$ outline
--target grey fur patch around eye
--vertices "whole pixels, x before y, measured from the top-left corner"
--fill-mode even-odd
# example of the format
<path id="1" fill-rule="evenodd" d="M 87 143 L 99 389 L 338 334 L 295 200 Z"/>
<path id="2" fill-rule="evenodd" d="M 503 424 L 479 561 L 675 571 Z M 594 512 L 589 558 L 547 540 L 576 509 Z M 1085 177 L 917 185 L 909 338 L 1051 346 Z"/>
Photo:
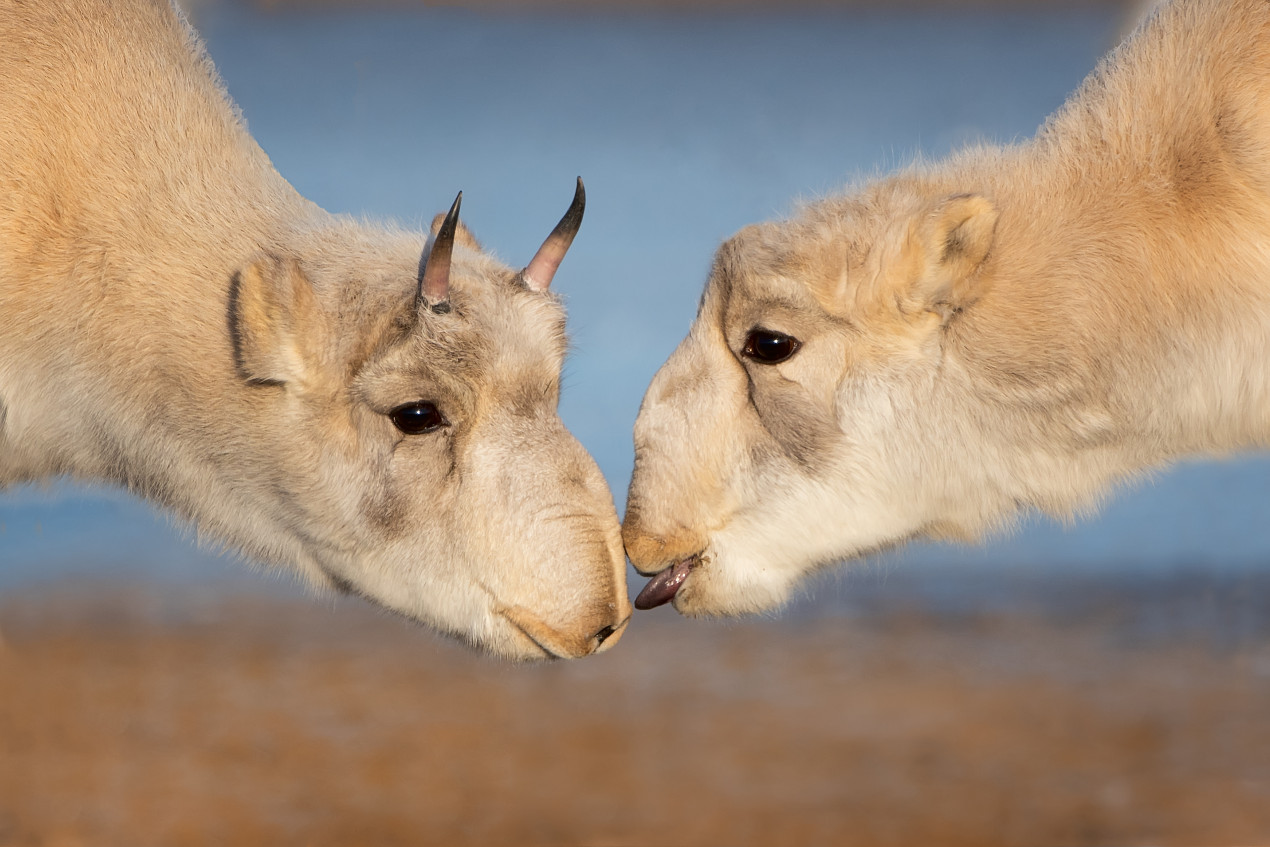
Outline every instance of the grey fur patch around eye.
<path id="1" fill-rule="evenodd" d="M 755 385 L 751 384 L 748 394 L 763 428 L 774 442 L 780 453 L 805 470 L 813 470 L 822 464 L 820 458 L 832 448 L 837 432 L 834 422 L 818 412 L 813 404 L 805 402 L 773 401 L 770 397 L 766 402 L 761 399 Z"/>
<path id="2" fill-rule="evenodd" d="M 408 524 L 409 510 L 406 494 L 399 490 L 391 489 L 383 492 L 378 497 L 368 497 L 363 502 L 363 513 L 371 524 L 387 537 L 396 538 L 404 534 Z"/>

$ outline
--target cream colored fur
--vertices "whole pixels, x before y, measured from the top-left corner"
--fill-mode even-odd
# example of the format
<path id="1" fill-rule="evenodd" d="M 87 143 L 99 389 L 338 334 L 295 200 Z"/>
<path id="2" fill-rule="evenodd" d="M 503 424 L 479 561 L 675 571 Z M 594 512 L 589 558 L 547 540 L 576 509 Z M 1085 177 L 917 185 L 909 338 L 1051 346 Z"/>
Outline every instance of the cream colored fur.
<path id="1" fill-rule="evenodd" d="M 721 248 L 692 332 L 652 381 L 635 427 L 637 459 L 623 535 L 635 567 L 649 574 L 692 554 L 704 554 L 674 600 L 689 614 L 732 614 L 764 610 L 784 601 L 799 577 L 823 565 L 915 537 L 975 539 L 1030 509 L 1066 516 L 1087 508 L 1119 481 L 1180 458 L 1270 445 L 1270 4 L 1260 0 L 1182 0 L 1167 5 L 1104 63 L 1029 144 L 974 149 L 809 206 L 791 220 L 748 227 Z M 780 364 L 760 364 L 742 354 L 746 337 L 756 326 L 793 335 L 803 347 Z"/>
<path id="2" fill-rule="evenodd" d="M 565 343 L 563 310 L 552 294 L 529 291 L 514 271 L 484 254 L 462 230 L 450 272 L 450 314 L 416 308 L 419 265 L 429 235 L 364 225 L 329 215 L 294 192 L 247 133 L 195 35 L 165 0 L 43 0 L 0 4 L 0 485 L 64 476 L 115 482 L 170 508 L 207 534 L 264 561 L 292 566 L 313 583 L 353 592 L 504 656 L 580 656 L 613 643 L 629 615 L 619 530 L 610 494 L 595 464 L 562 425 L 555 410 Z M 406 436 L 389 421 L 393 408 L 420 400 L 436 403 L 449 423 L 437 432 Z"/>

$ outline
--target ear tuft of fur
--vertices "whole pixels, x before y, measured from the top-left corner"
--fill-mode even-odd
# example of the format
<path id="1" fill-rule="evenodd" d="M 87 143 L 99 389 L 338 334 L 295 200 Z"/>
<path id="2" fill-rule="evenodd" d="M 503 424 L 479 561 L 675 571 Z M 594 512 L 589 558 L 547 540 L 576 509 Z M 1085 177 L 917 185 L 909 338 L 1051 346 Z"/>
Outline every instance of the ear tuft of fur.
<path id="1" fill-rule="evenodd" d="M 960 309 L 977 297 L 975 273 L 987 258 L 993 243 L 999 212 L 991 201 L 981 195 L 961 194 L 945 198 L 932 204 L 911 219 L 903 263 L 914 276 L 911 294 L 919 308 L 947 315 Z"/>
<path id="2" fill-rule="evenodd" d="M 259 384 L 303 384 L 312 380 L 319 362 L 319 345 L 313 342 L 322 335 L 323 319 L 314 291 L 295 259 L 269 255 L 253 261 L 234 275 L 231 288 L 229 320 L 236 365 L 241 375 L 248 381 Z"/>
<path id="3" fill-rule="evenodd" d="M 460 221 L 456 222 L 455 243 L 479 252 L 483 249 L 478 241 L 468 228 Z M 439 213 L 433 219 L 430 226 L 430 231 L 433 236 L 437 234 L 446 216 L 444 213 Z"/>

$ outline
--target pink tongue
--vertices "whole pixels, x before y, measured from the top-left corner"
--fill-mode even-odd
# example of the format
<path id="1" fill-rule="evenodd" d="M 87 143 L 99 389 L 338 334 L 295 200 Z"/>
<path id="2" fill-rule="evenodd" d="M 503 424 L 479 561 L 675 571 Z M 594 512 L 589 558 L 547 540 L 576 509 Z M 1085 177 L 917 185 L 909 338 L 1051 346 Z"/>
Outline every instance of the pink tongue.
<path id="1" fill-rule="evenodd" d="M 641 610 L 649 610 L 671 601 L 696 563 L 695 557 L 680 561 L 653 576 L 640 592 L 634 601 L 635 608 Z"/>

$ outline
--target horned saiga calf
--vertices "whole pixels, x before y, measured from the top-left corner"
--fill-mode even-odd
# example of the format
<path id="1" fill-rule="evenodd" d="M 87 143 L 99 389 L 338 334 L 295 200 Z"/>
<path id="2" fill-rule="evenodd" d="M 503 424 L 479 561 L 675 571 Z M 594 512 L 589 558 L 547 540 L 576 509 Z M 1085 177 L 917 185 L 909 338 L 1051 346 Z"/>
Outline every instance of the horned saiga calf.
<path id="1" fill-rule="evenodd" d="M 266 562 L 289 564 L 318 584 L 354 592 L 503 656 L 580 656 L 613 644 L 629 615 L 619 529 L 612 500 L 598 468 L 556 416 L 564 348 L 564 313 L 547 287 L 582 218 L 581 182 L 569 213 L 521 273 L 487 256 L 458 220 L 458 203 L 429 236 L 363 225 L 327 214 L 294 192 L 247 133 L 195 35 L 166 0 L 11 0 L 0 5 L 0 485 L 60 476 L 117 482 L 193 521 L 203 531 Z"/>
<path id="2" fill-rule="evenodd" d="M 635 427 L 636 461 L 624 530 L 627 553 L 640 571 L 654 575 L 635 605 L 646 608 L 671 600 L 685 614 L 734 614 L 781 604 L 800 576 L 830 562 L 915 537 L 971 539 L 1030 508 L 1064 516 L 1083 509 L 1117 481 L 1185 456 L 1270 445 L 1270 4 L 1260 0 L 1181 0 L 1166 6 L 1096 71 L 1029 144 L 969 150 L 941 164 L 919 166 L 845 196 L 812 204 L 791 220 L 748 227 L 720 248 L 691 333 L 652 381 Z"/>

